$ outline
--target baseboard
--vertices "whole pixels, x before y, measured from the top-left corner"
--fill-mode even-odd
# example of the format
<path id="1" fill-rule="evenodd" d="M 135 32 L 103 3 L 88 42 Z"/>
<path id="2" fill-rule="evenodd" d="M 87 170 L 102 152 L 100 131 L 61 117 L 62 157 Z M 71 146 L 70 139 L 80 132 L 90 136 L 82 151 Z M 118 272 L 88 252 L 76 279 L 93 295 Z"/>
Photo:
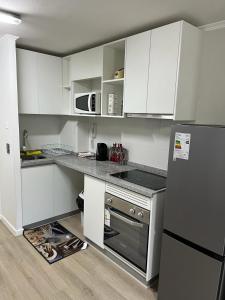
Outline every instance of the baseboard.
<path id="1" fill-rule="evenodd" d="M 47 224 L 52 223 L 50 222 L 58 221 L 62 219 L 66 218 L 79 213 L 81 211 L 78 209 L 75 210 L 70 212 L 55 216 L 55 217 L 50 218 L 27 225 L 23 226 L 23 229 L 30 229 L 41 226 Z"/>
<path id="2" fill-rule="evenodd" d="M 23 234 L 23 228 L 20 229 L 16 229 L 5 217 L 1 215 L 0 218 L 1 221 L 14 236 L 19 236 Z"/>

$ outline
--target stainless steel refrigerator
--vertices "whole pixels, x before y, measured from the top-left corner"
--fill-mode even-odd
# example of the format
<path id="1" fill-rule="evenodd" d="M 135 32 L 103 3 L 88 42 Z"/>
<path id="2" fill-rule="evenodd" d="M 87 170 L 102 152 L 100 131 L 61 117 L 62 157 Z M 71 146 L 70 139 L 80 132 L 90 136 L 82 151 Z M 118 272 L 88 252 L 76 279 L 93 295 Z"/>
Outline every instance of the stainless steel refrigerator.
<path id="1" fill-rule="evenodd" d="M 191 125 L 175 125 L 172 130 L 171 136 L 168 171 L 167 186 L 167 195 L 165 207 L 163 241 L 162 246 L 159 283 L 158 300 L 225 300 L 224 250 L 225 246 L 225 127 L 215 126 Z"/>

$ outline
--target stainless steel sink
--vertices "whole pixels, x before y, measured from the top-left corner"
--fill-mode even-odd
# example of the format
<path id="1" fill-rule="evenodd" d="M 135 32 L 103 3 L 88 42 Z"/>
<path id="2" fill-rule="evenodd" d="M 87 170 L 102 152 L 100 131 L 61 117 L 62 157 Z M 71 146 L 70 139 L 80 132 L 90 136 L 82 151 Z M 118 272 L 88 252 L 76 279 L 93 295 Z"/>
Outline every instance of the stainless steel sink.
<path id="1" fill-rule="evenodd" d="M 36 160 L 45 159 L 46 157 L 42 155 L 31 155 L 27 156 L 21 156 L 22 161 L 27 161 Z"/>

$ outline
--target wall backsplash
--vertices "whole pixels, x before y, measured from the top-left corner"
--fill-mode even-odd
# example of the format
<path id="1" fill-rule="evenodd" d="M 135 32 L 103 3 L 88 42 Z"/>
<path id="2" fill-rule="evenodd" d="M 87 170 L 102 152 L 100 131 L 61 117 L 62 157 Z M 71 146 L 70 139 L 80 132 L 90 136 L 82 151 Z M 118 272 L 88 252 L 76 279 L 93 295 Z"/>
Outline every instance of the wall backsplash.
<path id="1" fill-rule="evenodd" d="M 115 142 L 120 142 L 128 149 L 130 161 L 166 170 L 167 166 L 169 146 L 170 131 L 172 122 L 165 120 L 143 119 L 134 118 L 122 119 L 98 118 L 83 118 L 37 115 L 20 115 L 20 136 L 22 144 L 22 133 L 24 129 L 28 130 L 29 137 L 28 140 L 30 148 L 40 148 L 46 144 L 56 144 L 60 143 L 70 145 L 74 151 L 96 151 L 96 144 L 99 142 L 105 142 L 109 147 Z M 96 125 L 96 137 L 92 140 L 92 124 Z"/>
<path id="2" fill-rule="evenodd" d="M 20 115 L 19 121 L 20 131 L 20 145 L 22 148 L 22 137 L 23 131 L 25 128 L 28 132 L 28 147 L 33 149 L 37 148 L 41 148 L 43 145 L 48 144 L 60 143 L 60 141 L 61 119 L 57 116 L 39 115 Z"/>
<path id="3" fill-rule="evenodd" d="M 28 132 L 28 148 L 36 149 L 41 148 L 45 145 L 50 144 L 63 144 L 70 147 L 68 148 L 76 152 L 81 151 L 87 151 L 89 147 L 89 120 L 87 119 L 63 116 L 29 115 L 20 115 L 20 142 L 22 148 L 22 139 L 23 131 L 25 128 Z"/>
<path id="4" fill-rule="evenodd" d="M 167 170 L 170 134 L 172 121 L 163 120 L 143 119 L 131 118 L 122 120 L 120 119 L 114 119 L 102 118 L 91 122 L 97 125 L 96 137 L 92 142 L 90 134 L 90 150 L 95 151 L 97 142 L 105 142 L 109 146 L 111 146 L 113 142 L 120 142 L 129 150 L 129 161 Z"/>

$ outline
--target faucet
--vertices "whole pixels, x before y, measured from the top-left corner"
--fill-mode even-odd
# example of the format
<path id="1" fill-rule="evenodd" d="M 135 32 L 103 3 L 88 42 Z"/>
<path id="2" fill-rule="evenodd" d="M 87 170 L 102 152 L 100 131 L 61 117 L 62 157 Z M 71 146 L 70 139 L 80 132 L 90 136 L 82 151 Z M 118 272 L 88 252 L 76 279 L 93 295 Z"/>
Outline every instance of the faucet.
<path id="1" fill-rule="evenodd" d="M 27 148 L 27 144 L 28 132 L 25 128 L 23 131 L 23 142 L 22 149 L 25 151 Z"/>

